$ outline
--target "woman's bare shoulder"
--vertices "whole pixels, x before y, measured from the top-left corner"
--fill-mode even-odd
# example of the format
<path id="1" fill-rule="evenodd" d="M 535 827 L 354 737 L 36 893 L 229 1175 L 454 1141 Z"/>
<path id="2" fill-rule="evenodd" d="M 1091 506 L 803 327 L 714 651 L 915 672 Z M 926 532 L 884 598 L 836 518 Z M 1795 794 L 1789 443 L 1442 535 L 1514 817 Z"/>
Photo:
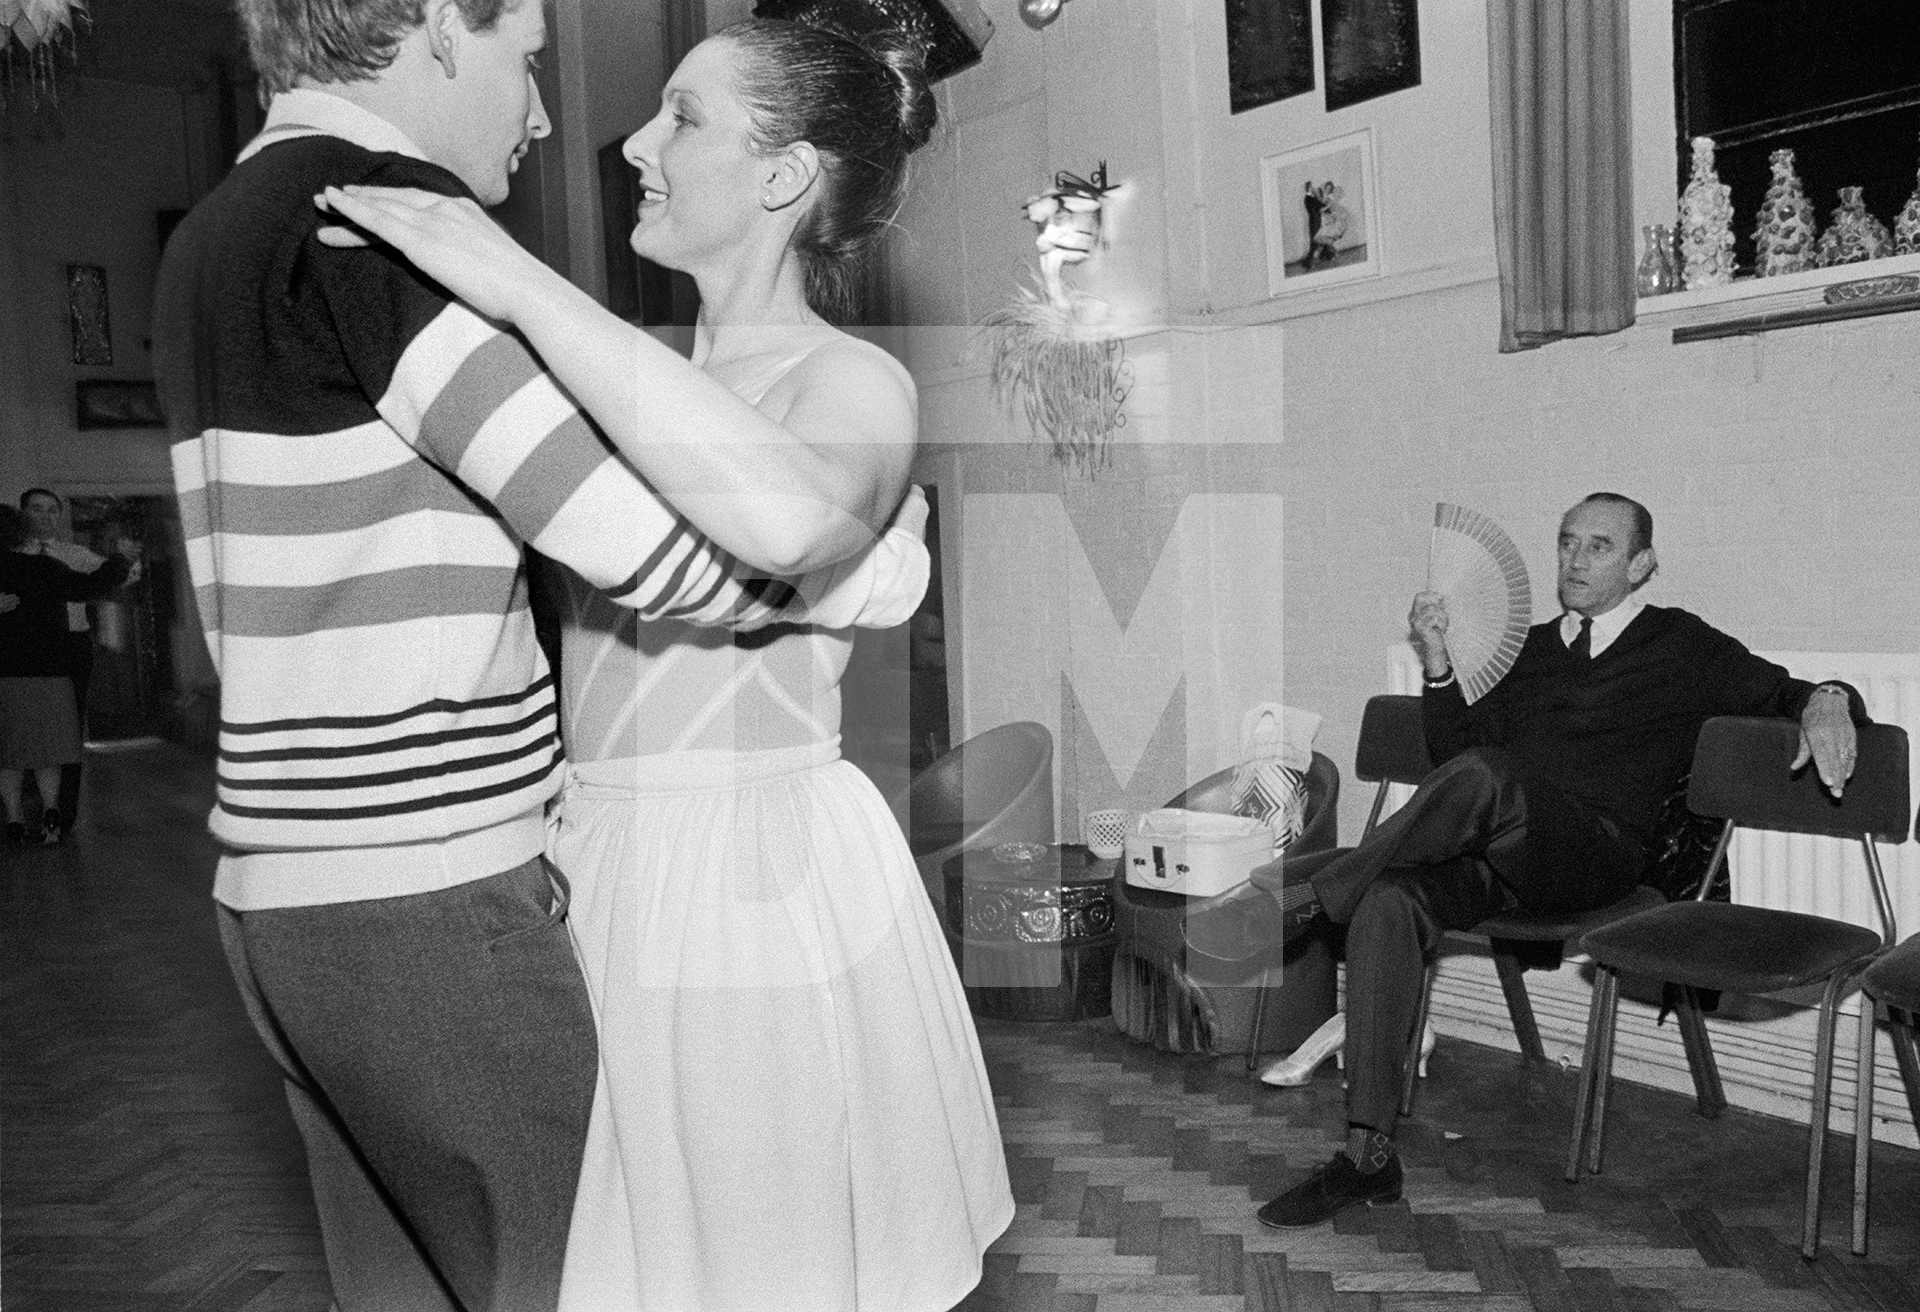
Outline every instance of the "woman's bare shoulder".
<path id="1" fill-rule="evenodd" d="M 836 329 L 824 329 L 818 342 L 804 352 L 762 398 L 761 409 L 789 423 L 804 413 L 817 422 L 825 423 L 840 439 L 912 446 L 918 429 L 917 394 L 912 375 L 894 356 L 876 345 Z"/>
<path id="2" fill-rule="evenodd" d="M 814 371 L 821 377 L 829 377 L 838 382 L 865 380 L 876 386 L 890 383 L 911 398 L 916 394 L 915 384 L 910 372 L 894 355 L 874 343 L 840 329 L 833 329 L 797 364 L 795 372 Z"/>

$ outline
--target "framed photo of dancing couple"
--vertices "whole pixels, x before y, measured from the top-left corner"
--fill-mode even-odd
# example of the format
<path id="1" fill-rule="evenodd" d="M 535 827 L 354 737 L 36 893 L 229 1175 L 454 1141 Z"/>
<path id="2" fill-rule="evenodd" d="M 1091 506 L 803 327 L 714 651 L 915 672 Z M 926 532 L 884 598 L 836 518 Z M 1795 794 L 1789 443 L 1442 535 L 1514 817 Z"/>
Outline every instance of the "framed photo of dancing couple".
<path id="1" fill-rule="evenodd" d="M 1260 163 L 1270 297 L 1378 276 L 1382 270 L 1373 132 L 1368 128 L 1263 158 Z"/>

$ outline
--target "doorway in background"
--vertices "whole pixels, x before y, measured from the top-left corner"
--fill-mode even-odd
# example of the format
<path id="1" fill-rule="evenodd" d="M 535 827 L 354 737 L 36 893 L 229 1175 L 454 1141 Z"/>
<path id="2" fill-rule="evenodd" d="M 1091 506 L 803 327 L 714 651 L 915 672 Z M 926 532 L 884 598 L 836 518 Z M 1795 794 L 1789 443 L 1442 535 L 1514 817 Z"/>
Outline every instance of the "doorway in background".
<path id="1" fill-rule="evenodd" d="M 108 742 L 159 736 L 168 728 L 176 688 L 172 635 L 176 626 L 174 542 L 178 536 L 175 505 L 169 496 L 73 496 L 68 500 L 73 541 L 106 557 L 122 536 L 141 544 L 142 571 L 138 581 L 89 606 L 94 660 L 88 695 L 84 733 L 89 742 Z"/>

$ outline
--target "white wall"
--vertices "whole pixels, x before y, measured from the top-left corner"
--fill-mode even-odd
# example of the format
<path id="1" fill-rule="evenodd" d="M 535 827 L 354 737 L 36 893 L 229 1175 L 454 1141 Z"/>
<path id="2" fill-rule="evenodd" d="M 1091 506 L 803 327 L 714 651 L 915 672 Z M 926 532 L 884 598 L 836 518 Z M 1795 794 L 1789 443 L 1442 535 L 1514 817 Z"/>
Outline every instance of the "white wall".
<path id="1" fill-rule="evenodd" d="M 1226 112 L 1223 21 L 1200 0 L 1076 0 L 1046 32 L 1034 34 L 999 0 L 985 65 L 941 85 L 945 132 L 923 155 L 897 261 L 905 340 L 922 386 L 924 475 L 950 484 L 943 506 L 972 490 L 1052 489 L 1076 506 L 1086 550 L 1122 560 L 1104 586 L 1110 603 L 1142 588 L 1155 560 L 1104 538 L 1109 526 L 1171 520 L 1187 497 L 1248 489 L 1285 498 L 1283 603 L 1252 587 L 1230 562 L 1263 557 L 1258 543 L 1221 540 L 1212 584 L 1190 596 L 1191 619 L 1278 604 L 1284 629 L 1223 692 L 1250 700 L 1264 687 L 1327 717 L 1320 745 L 1349 770 L 1361 705 L 1384 685 L 1384 648 L 1403 633 L 1407 600 L 1420 585 L 1433 502 L 1458 500 L 1499 518 L 1528 555 L 1540 617 L 1552 613 L 1551 536 L 1560 511 L 1587 491 L 1614 487 L 1653 507 L 1665 567 L 1649 598 L 1690 608 L 1760 648 L 1883 651 L 1920 650 L 1920 487 L 1910 474 L 1920 446 L 1920 384 L 1907 366 L 1920 346 L 1920 322 L 1906 315 L 1673 348 L 1662 330 L 1641 329 L 1511 357 L 1497 355 L 1483 4 L 1468 0 L 1422 7 L 1423 85 L 1328 115 L 1316 92 L 1233 117 Z M 992 403 L 969 326 L 1005 299 L 1032 262 L 1031 230 L 1016 208 L 1060 167 L 1082 172 L 1104 155 L 1118 177 L 1160 178 L 1164 238 L 1144 223 L 1135 267 L 1165 275 L 1149 292 L 1173 309 L 1127 344 L 1136 380 L 1120 442 L 1135 462 L 1093 482 L 1062 474 Z M 1362 126 L 1375 131 L 1387 267 L 1379 280 L 1268 300 L 1257 159 Z M 975 671 L 1046 616 L 1003 599 L 991 616 L 966 612 L 967 579 L 949 577 L 949 606 L 959 606 L 954 684 L 960 733 L 980 732 L 1016 707 L 1060 703 L 1057 686 L 996 689 Z M 1651 223 L 1672 212 L 1671 86 L 1636 87 L 1636 118 L 1655 139 L 1641 144 L 1636 211 Z M 1155 740 L 1123 802 L 1150 806 L 1206 764 L 1232 759 L 1231 736 L 1198 741 Z M 1083 742 L 1062 744 L 1062 831 L 1115 787 Z M 955 548 L 947 559 L 1030 574 L 1037 566 L 1027 542 Z M 1636 5 L 1634 39 L 1661 75 L 1669 47 L 1663 4 Z M 1080 694 L 1127 705 L 1132 688 L 1089 667 L 1074 677 Z M 1365 801 L 1350 785 L 1342 812 L 1346 833 L 1357 832 Z M 1192 650 L 1184 675 L 1212 679 L 1195 664 L 1216 657 Z"/>
<path id="2" fill-rule="evenodd" d="M 1020 25 L 1011 0 L 988 0 L 999 29 L 984 64 L 941 87 L 946 132 L 925 154 L 896 262 L 903 343 L 921 384 L 924 450 L 915 473 L 942 488 L 956 740 L 1011 718 L 1041 718 L 1058 735 L 1061 834 L 1077 838 L 1081 814 L 1104 804 L 1150 807 L 1236 754 L 1232 710 L 1271 695 L 1326 716 L 1318 744 L 1347 774 L 1340 828 L 1357 836 L 1369 797 L 1349 776 L 1362 706 L 1386 685 L 1386 653 L 1422 580 L 1434 501 L 1458 501 L 1494 516 L 1517 539 L 1533 575 L 1536 619 L 1554 613 L 1552 539 L 1560 511 L 1590 490 L 1617 489 L 1653 508 L 1662 567 L 1648 600 L 1688 608 L 1761 650 L 1920 652 L 1920 316 L 1905 314 L 1677 347 L 1651 326 L 1502 357 L 1493 271 L 1484 3 L 1448 0 L 1422 5 L 1423 85 L 1329 115 L 1315 93 L 1236 116 L 1227 114 L 1220 6 L 1198 0 L 1077 0 L 1041 35 Z M 1093 481 L 1063 471 L 994 405 L 970 329 L 1033 265 L 1032 232 L 1016 208 L 1060 167 L 1082 172 L 1104 155 L 1120 176 L 1157 178 L 1165 232 L 1144 231 L 1131 265 L 1168 313 L 1126 341 L 1136 381 L 1112 468 Z M 1386 264 L 1380 278 L 1268 299 L 1257 160 L 1364 126 L 1375 132 Z M 1635 0 L 1636 217 L 1670 222 L 1674 187 L 1670 41 L 1665 0 Z M 1764 1024 L 1725 1018 L 1730 1097 L 1757 1110 L 1804 1115 L 1804 1101 L 1780 1072 L 1805 1068 L 1812 1021 L 1800 1010 Z M 1512 1044 L 1485 960 L 1450 962 L 1438 1011 L 1445 1032 Z M 1677 1087 L 1686 1079 L 1673 1034 L 1631 1009 L 1620 1074 Z M 1585 983 L 1571 965 L 1536 989 L 1553 1043 L 1576 1041 Z M 1271 495 L 1279 512 L 1244 524 L 1217 518 L 1213 537 L 1171 530 L 1204 497 Z M 1023 518 L 1003 514 L 1007 492 L 1055 499 L 1079 541 L 1061 541 L 1058 511 L 1035 502 Z M 1879 1133 L 1912 1143 L 1901 1104 L 1883 1096 Z M 1173 569 L 1183 586 L 1156 594 L 1155 569 Z"/>

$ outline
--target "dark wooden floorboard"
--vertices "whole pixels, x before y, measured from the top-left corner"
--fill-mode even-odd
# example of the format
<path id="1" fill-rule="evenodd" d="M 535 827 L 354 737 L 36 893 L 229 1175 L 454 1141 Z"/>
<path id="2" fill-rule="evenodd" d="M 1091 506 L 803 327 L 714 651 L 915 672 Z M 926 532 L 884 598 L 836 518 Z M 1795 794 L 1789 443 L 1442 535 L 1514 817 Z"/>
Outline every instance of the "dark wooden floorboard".
<path id="1" fill-rule="evenodd" d="M 1301 1090 L 1270 1089 L 1248 1080 L 1238 1059 L 1179 1059 L 1125 1042 L 1104 1022 L 1073 1024 L 981 1023 L 1020 1214 L 991 1252 L 966 1312 L 1715 1312 L 1920 1312 L 1920 1153 L 1878 1147 L 1871 1261 L 1846 1254 L 1850 1152 L 1832 1141 L 1822 1257 L 1804 1264 L 1797 1254 L 1802 1130 L 1737 1109 L 1712 1123 L 1690 1116 L 1688 1098 L 1627 1085 L 1615 1089 L 1605 1174 L 1570 1187 L 1559 1178 L 1575 1078 L 1557 1069 L 1525 1070 L 1513 1056 L 1444 1039 L 1402 1140 L 1407 1198 L 1309 1231 L 1262 1229 L 1254 1209 L 1332 1154 L 1342 1137 L 1340 1082 L 1331 1064 Z M 330 1296 L 299 1146 L 273 1068 L 252 1037 L 219 950 L 209 896 L 214 849 L 203 828 L 211 787 L 206 763 L 168 747 L 89 756 L 90 817 L 67 847 L 5 852 L 0 884 L 0 1304 L 14 1312 L 326 1312 Z"/>
<path id="2" fill-rule="evenodd" d="M 276 1071 L 255 1041 L 220 951 L 210 895 L 215 850 L 203 823 L 212 799 L 208 764 L 168 746 L 123 753 L 89 753 L 82 825 L 67 845 L 0 852 L 0 1005 L 6 1040 L 0 1055 L 0 1301 L 9 1312 L 129 1312 L 189 1308 L 199 1312 L 323 1312 L 331 1301 L 304 1164 Z"/>

